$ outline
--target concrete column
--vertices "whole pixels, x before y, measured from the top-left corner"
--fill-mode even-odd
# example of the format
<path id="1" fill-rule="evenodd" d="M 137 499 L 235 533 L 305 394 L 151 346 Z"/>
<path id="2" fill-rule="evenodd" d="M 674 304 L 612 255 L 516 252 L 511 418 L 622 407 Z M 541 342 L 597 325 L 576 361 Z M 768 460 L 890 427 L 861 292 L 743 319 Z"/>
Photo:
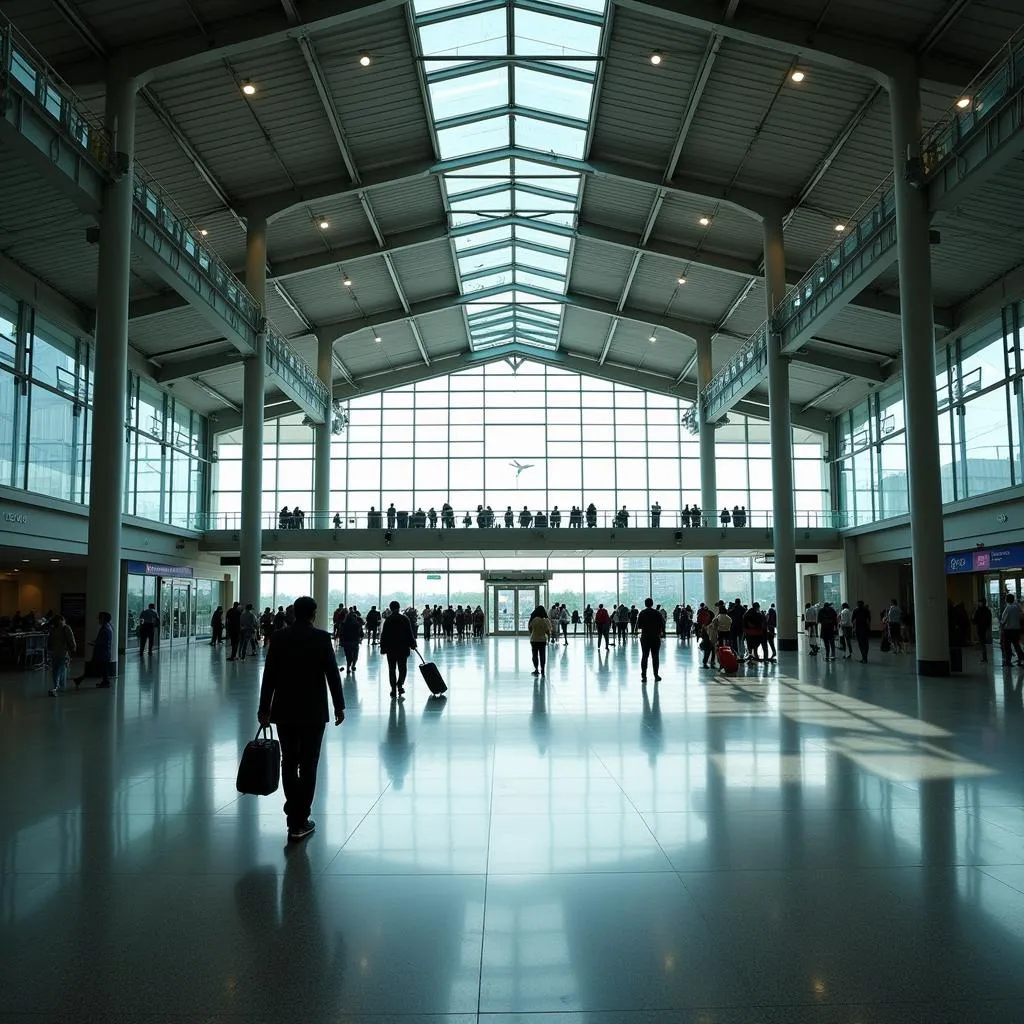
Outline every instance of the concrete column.
<path id="1" fill-rule="evenodd" d="M 126 447 L 126 403 L 128 372 L 128 320 L 136 92 L 136 80 L 111 79 L 107 86 L 105 121 L 114 139 L 114 150 L 127 156 L 127 170 L 118 180 L 105 187 L 100 221 L 93 405 L 91 417 L 91 442 L 89 536 L 87 559 L 87 632 L 90 637 L 95 634 L 99 612 L 109 612 L 114 633 L 112 650 L 115 658 L 123 644 L 118 636 L 120 621 L 122 511 L 124 502 Z"/>
<path id="2" fill-rule="evenodd" d="M 240 553 L 239 585 L 237 598 L 243 607 L 248 603 L 259 606 L 261 594 L 262 529 L 262 463 L 266 362 L 266 335 L 261 331 L 257 336 L 256 352 L 244 360 Z M 265 315 L 266 269 L 266 222 L 264 218 L 253 216 L 247 222 L 247 243 L 245 284 Z"/>
<path id="3" fill-rule="evenodd" d="M 715 427 L 705 421 L 703 395 L 704 389 L 712 378 L 712 339 L 708 336 L 697 340 L 697 369 L 701 504 L 704 522 L 714 524 L 717 516 L 717 494 L 715 452 Z M 703 558 L 703 581 L 704 599 L 709 605 L 720 599 L 719 556 L 706 554 Z"/>
<path id="4" fill-rule="evenodd" d="M 902 336 L 902 353 L 917 664 L 918 674 L 940 676 L 949 675 L 949 657 L 941 484 L 935 374 L 935 347 L 930 266 L 929 218 L 926 192 L 911 186 L 905 173 L 905 160 L 920 158 L 921 112 L 919 85 L 915 77 L 898 77 L 891 80 L 890 90 Z"/>
<path id="5" fill-rule="evenodd" d="M 775 593 L 778 618 L 778 646 L 781 651 L 796 651 L 798 614 L 796 588 L 795 529 L 793 488 L 792 435 L 788 363 L 781 352 L 781 339 L 773 332 L 769 334 L 767 360 L 773 491 L 773 531 L 775 567 Z M 770 319 L 775 308 L 785 298 L 785 254 L 781 216 L 764 218 L 764 254 L 767 314 Z"/>
<path id="6" fill-rule="evenodd" d="M 316 428 L 315 440 L 314 491 L 315 525 L 322 529 L 330 529 L 330 495 L 332 402 L 329 402 L 325 422 Z M 332 615 L 329 606 L 329 559 L 324 556 L 313 559 L 313 595 L 318 607 L 318 624 L 323 628 L 331 628 Z M 327 336 L 320 336 L 318 342 L 318 376 L 331 393 L 333 373 L 333 340 Z"/>

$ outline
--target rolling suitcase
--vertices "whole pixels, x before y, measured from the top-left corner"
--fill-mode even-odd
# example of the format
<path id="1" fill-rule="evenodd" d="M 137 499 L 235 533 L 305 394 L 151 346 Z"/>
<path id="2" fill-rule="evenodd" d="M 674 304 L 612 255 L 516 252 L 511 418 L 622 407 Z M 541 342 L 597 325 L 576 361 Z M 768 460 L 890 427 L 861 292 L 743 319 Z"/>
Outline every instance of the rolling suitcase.
<path id="1" fill-rule="evenodd" d="M 448 688 L 438 668 L 435 663 L 427 663 L 418 649 L 416 652 L 419 657 L 421 662 L 420 671 L 430 691 L 433 696 L 440 696 L 446 693 Z"/>
<path id="2" fill-rule="evenodd" d="M 717 655 L 720 667 L 724 672 L 733 673 L 738 670 L 738 661 L 737 656 L 730 647 L 723 645 L 717 649 Z"/>

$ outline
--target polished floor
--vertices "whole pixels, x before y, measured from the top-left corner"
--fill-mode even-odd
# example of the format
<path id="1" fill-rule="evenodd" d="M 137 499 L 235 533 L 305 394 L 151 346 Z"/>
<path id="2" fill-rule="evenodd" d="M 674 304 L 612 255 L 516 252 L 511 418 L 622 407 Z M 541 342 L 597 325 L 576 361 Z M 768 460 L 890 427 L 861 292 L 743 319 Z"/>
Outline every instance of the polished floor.
<path id="1" fill-rule="evenodd" d="M 546 682 L 534 681 L 525 642 L 496 639 L 429 649 L 452 686 L 447 701 L 431 701 L 417 673 L 404 703 L 391 704 L 377 655 L 363 653 L 358 672 L 346 682 L 347 720 L 327 733 L 314 814 L 318 832 L 302 845 L 286 847 L 280 794 L 258 799 L 234 791 L 238 752 L 254 732 L 259 662 L 228 664 L 207 645 L 130 660 L 117 687 L 48 698 L 42 673 L 0 675 L 0 1022 L 404 1022 L 523 1024 L 924 1024 L 1024 1022 L 1024 674 L 969 659 L 965 676 L 917 685 L 909 656 L 830 664 L 799 654 L 730 679 L 700 670 L 695 650 L 668 641 L 660 685 L 641 688 L 637 643 L 600 653 L 581 639 L 553 649 Z"/>

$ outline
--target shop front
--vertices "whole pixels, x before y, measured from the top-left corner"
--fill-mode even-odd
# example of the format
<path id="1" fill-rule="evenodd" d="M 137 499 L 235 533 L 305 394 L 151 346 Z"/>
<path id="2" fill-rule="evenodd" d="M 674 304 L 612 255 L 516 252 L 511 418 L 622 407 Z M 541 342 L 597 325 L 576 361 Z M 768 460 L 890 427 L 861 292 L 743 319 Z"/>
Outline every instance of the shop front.
<path id="1" fill-rule="evenodd" d="M 970 551 L 946 554 L 946 567 L 948 596 L 955 601 L 963 601 L 969 608 L 983 598 L 993 607 L 1003 603 L 1006 594 L 1013 593 L 1019 600 L 1024 590 L 1024 544 L 995 547 L 978 547 Z"/>
<path id="2" fill-rule="evenodd" d="M 210 622 L 215 606 L 222 604 L 223 581 L 196 578 L 193 567 L 128 561 L 126 567 L 123 633 L 126 649 L 138 649 L 140 615 L 151 603 L 155 605 L 159 620 L 156 642 L 159 646 L 185 645 L 210 635 Z"/>

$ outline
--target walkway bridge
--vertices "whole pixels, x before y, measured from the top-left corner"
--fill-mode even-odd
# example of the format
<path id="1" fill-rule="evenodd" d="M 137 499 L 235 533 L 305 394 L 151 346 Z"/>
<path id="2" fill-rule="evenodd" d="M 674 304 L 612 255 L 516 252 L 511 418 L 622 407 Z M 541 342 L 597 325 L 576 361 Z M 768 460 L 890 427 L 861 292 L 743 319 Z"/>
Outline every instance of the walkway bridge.
<path id="1" fill-rule="evenodd" d="M 842 239 L 819 259 L 746 343 L 712 379 L 703 391 L 706 421 L 715 423 L 762 381 L 767 371 L 767 345 L 772 334 L 779 335 L 784 355 L 798 351 L 863 290 L 897 261 L 895 200 L 891 176 L 882 183 L 849 224 Z M 1008 166 L 1024 149 L 1024 29 L 997 54 L 967 92 L 967 106 L 957 105 L 923 136 L 921 168 L 908 168 L 908 173 L 918 174 L 933 213 L 955 207 L 966 195 Z"/>
<path id="2" fill-rule="evenodd" d="M 558 528 L 549 525 L 505 528 L 500 517 L 495 527 L 462 524 L 461 515 L 453 528 L 388 527 L 386 518 L 378 525 L 364 513 L 305 513 L 303 526 L 282 525 L 277 515 L 263 517 L 262 548 L 264 555 L 346 557 L 459 557 L 478 556 L 520 558 L 533 561 L 548 556 L 678 557 L 682 555 L 729 554 L 764 558 L 774 550 L 771 512 L 748 512 L 744 526 L 723 525 L 716 516 L 703 517 L 696 525 L 678 513 L 662 513 L 658 526 L 651 526 L 648 511 L 641 514 L 629 513 L 629 527 L 614 525 L 614 513 L 600 514 L 594 527 L 568 528 L 567 512 Z M 796 523 L 797 555 L 812 556 L 840 548 L 839 517 L 829 513 L 800 513 Z M 238 556 L 241 528 L 238 515 L 218 515 L 195 524 L 203 529 L 199 550 L 228 557 Z"/>
<path id="3" fill-rule="evenodd" d="M 330 394 L 311 367 L 294 352 L 284 336 L 262 316 L 258 303 L 216 253 L 203 241 L 201 231 L 176 207 L 172 199 L 136 164 L 134 171 L 132 227 L 133 252 L 166 283 L 221 332 L 244 356 L 255 352 L 259 332 L 266 331 L 267 368 L 282 389 L 314 422 L 325 422 L 329 408 Z M 126 155 L 116 152 L 111 137 L 80 100 L 4 17 L 0 17 L 0 140 L 38 168 L 42 176 L 86 212 L 99 215 L 105 185 L 126 173 Z"/>

